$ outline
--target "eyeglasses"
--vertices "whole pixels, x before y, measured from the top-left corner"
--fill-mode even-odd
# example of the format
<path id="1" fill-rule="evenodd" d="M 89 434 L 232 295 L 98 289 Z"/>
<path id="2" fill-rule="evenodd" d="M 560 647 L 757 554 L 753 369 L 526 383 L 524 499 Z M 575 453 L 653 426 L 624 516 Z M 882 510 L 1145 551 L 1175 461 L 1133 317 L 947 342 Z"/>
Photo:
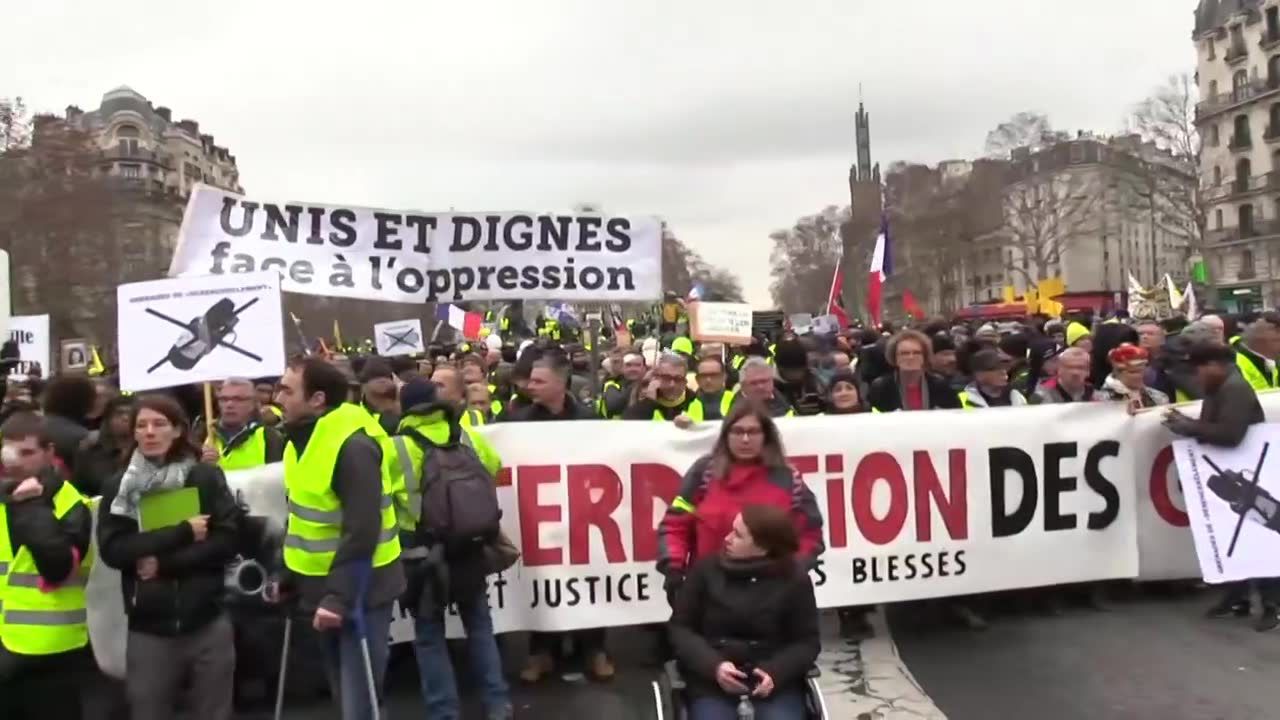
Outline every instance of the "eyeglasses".
<path id="1" fill-rule="evenodd" d="M 656 374 L 655 378 L 661 382 L 676 383 L 680 383 L 686 381 L 683 376 L 663 374 Z"/>
<path id="2" fill-rule="evenodd" d="M 734 437 L 741 439 L 748 439 L 763 436 L 764 432 L 762 428 L 740 428 L 736 427 L 730 429 L 729 434 Z"/>

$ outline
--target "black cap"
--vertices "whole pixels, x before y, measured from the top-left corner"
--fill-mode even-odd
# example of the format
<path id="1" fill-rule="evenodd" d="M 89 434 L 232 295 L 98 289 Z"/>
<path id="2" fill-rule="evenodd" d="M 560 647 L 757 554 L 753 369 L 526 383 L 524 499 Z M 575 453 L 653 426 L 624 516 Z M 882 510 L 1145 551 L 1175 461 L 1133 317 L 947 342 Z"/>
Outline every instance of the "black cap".
<path id="1" fill-rule="evenodd" d="M 1191 366 L 1196 367 L 1214 363 L 1232 364 L 1235 360 L 1233 350 L 1227 346 L 1214 342 L 1197 344 L 1188 351 L 1188 362 Z"/>
<path id="2" fill-rule="evenodd" d="M 933 353 L 935 354 L 946 351 L 955 351 L 956 347 L 955 343 L 951 337 L 945 332 L 940 332 L 932 335 L 931 340 Z"/>
<path id="3" fill-rule="evenodd" d="M 431 404 L 437 401 L 437 387 L 430 381 L 423 378 L 415 378 L 403 386 L 400 391 L 400 404 L 402 414 L 408 414 L 411 409 L 418 406 Z"/>

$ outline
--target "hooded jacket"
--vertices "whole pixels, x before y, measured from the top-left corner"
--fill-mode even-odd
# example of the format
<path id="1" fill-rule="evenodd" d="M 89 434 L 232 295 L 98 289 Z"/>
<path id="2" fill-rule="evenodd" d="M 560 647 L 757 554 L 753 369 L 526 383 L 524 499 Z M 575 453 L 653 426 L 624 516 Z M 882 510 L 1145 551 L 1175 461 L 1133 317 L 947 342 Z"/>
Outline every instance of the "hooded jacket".
<path id="1" fill-rule="evenodd" d="M 1017 407 L 1028 405 L 1027 400 L 1023 394 L 1011 385 L 1005 388 L 1005 394 L 997 398 L 990 397 L 983 393 L 976 383 L 969 383 L 960 394 L 961 404 L 966 408 Z"/>

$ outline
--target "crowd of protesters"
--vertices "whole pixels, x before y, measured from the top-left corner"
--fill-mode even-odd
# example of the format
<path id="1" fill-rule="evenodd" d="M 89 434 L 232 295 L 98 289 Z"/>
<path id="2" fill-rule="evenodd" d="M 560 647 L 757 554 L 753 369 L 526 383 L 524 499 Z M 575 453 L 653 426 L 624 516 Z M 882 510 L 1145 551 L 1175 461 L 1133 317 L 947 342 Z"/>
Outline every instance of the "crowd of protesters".
<path id="1" fill-rule="evenodd" d="M 595 363 L 582 336 L 556 325 L 520 342 L 499 339 L 431 346 L 422 357 L 302 357 L 280 378 L 228 379 L 217 386 L 215 416 L 206 419 L 199 387 L 138 395 L 121 394 L 107 377 L 18 378 L 8 383 L 0 413 L 5 479 L 0 487 L 0 577 L 8 573 L 0 648 L 0 718 L 48 717 L 50 697 L 68 702 L 93 664 L 84 619 L 84 578 L 95 561 L 119 570 L 128 626 L 126 695 L 131 718 L 168 718 L 180 705 L 199 718 L 228 719 L 239 694 L 236 621 L 226 607 L 223 570 L 255 542 L 223 473 L 283 461 L 290 519 L 266 594 L 300 621 L 299 634 L 318 644 L 328 682 L 344 718 L 369 718 L 389 658 L 386 638 L 394 600 L 414 615 L 422 695 L 432 719 L 460 715 L 456 678 L 444 640 L 443 609 L 455 603 L 467 634 L 467 655 L 489 720 L 512 718 L 512 702 L 485 597 L 485 575 L 514 563 L 514 548 L 482 515 L 502 461 L 476 429 L 484 424 L 603 419 L 672 423 L 683 428 L 723 420 L 714 450 L 691 467 L 659 527 L 659 567 L 674 614 L 661 645 L 687 672 L 695 717 L 721 717 L 742 696 L 753 695 L 764 717 L 800 718 L 803 677 L 819 652 L 816 613 L 807 571 L 823 550 L 822 518 L 809 490 L 788 466 L 776 418 L 1094 402 L 1122 403 L 1128 412 L 1204 399 L 1197 420 L 1169 408 L 1164 421 L 1173 432 L 1217 445 L 1238 445 L 1249 425 L 1264 420 L 1256 392 L 1280 386 L 1280 313 L 1233 317 L 1211 312 L 1192 322 L 1027 319 L 998 323 L 916 323 L 909 327 L 852 328 L 829 336 L 761 335 L 745 348 L 692 341 L 682 325 L 620 328 Z M 535 684 L 552 674 L 608 680 L 617 672 L 603 629 L 533 634 L 518 679 Z M 432 526 L 431 482 L 440 472 L 477 493 L 466 537 Z M 1099 610 L 1108 604 L 1102 585 L 1028 590 L 1025 597 L 1053 614 L 1077 597 Z M 199 511 L 175 524 L 149 525 L 149 501 L 170 490 L 192 490 Z M 986 627 L 985 597 L 941 600 L 947 614 L 972 630 Z M 1259 632 L 1280 627 L 1280 582 L 1259 578 Z M 1226 618 L 1250 613 L 1248 584 L 1235 584 L 1208 614 Z M 853 638 L 870 633 L 864 607 L 840 610 L 842 632 Z M 94 511 L 98 522 L 92 551 L 89 526 Z"/>

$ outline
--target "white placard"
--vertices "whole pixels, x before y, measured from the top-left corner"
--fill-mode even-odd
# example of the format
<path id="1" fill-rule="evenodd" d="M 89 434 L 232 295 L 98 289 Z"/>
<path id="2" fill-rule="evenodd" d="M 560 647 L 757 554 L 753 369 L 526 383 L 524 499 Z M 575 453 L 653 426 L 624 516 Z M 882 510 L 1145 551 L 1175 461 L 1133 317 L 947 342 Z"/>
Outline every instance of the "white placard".
<path id="1" fill-rule="evenodd" d="M 190 195 L 169 275 L 176 276 L 242 273 L 278 269 L 286 292 L 416 303 L 512 299 L 574 301 L 643 301 L 661 298 L 661 221 L 651 215 L 634 217 L 510 212 L 482 213 L 434 213 L 301 203 L 277 203 L 248 198 L 201 184 Z"/>
<path id="2" fill-rule="evenodd" d="M 797 313 L 789 316 L 788 319 L 791 325 L 792 331 L 797 335 L 802 335 L 810 333 L 813 317 L 810 313 Z"/>
<path id="3" fill-rule="evenodd" d="M 375 341 L 378 355 L 386 356 L 410 355 L 426 352 L 420 319 L 413 318 L 404 320 L 379 323 L 374 325 Z"/>
<path id="4" fill-rule="evenodd" d="M 9 320 L 9 339 L 17 341 L 20 360 L 9 374 L 26 376 L 33 363 L 38 363 L 45 377 L 53 375 L 53 369 L 50 363 L 50 315 L 12 316 Z"/>
<path id="5" fill-rule="evenodd" d="M 122 390 L 137 391 L 239 377 L 254 377 L 282 375 L 285 363 L 279 274 L 273 271 L 242 275 L 210 276 L 140 282 L 117 287 L 119 358 Z"/>
<path id="6" fill-rule="evenodd" d="M 1280 424 L 1269 423 L 1252 426 L 1241 444 L 1233 448 L 1218 447 L 1186 439 L 1175 441 L 1173 447 L 1183 493 L 1188 500 L 1188 514 L 1203 578 L 1211 583 L 1280 576 Z"/>
<path id="7" fill-rule="evenodd" d="M 691 334 L 694 340 L 742 344 L 749 344 L 752 339 L 752 310 L 749 304 L 741 303 L 698 302 L 693 305 Z"/>

